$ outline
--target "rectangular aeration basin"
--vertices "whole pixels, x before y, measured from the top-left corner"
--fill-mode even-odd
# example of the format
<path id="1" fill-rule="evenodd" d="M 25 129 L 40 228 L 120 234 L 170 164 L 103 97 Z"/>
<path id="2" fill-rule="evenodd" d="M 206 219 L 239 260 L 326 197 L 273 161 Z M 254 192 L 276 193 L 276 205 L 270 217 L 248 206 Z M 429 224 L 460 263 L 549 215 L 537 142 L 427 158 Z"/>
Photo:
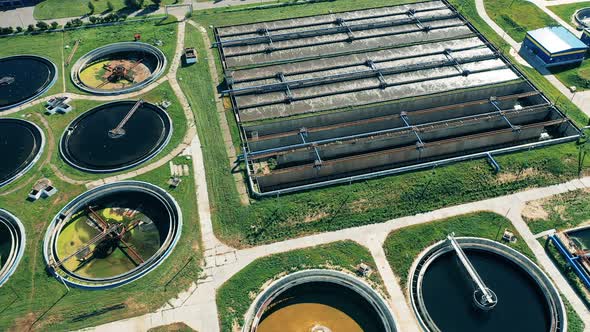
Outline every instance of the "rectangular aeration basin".
<path id="1" fill-rule="evenodd" d="M 228 90 L 223 92 L 230 98 L 241 131 L 249 178 L 254 195 L 272 195 L 362 179 L 461 160 L 577 139 L 579 131 L 558 109 L 445 0 L 436 0 L 396 6 L 215 28 L 216 44 L 223 62 Z"/>

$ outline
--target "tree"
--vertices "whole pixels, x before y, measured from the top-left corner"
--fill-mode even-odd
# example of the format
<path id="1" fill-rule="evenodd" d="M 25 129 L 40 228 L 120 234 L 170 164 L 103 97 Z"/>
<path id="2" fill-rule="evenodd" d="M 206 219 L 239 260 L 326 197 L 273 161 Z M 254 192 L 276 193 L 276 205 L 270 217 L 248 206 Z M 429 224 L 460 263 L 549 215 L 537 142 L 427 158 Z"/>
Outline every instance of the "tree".
<path id="1" fill-rule="evenodd" d="M 88 4 L 89 14 L 93 14 L 95 10 L 95 7 L 93 3 L 91 2 L 93 1 L 89 1 Z"/>
<path id="2" fill-rule="evenodd" d="M 140 4 L 138 0 L 125 0 L 124 2 L 126 7 L 133 9 L 137 9 L 140 8 Z"/>
<path id="3" fill-rule="evenodd" d="M 162 0 L 151 0 L 154 5 L 159 8 L 161 4 Z"/>
<path id="4" fill-rule="evenodd" d="M 89 19 L 90 23 L 94 24 L 98 21 L 98 17 L 94 16 L 91 16 L 87 19 Z"/>
<path id="5" fill-rule="evenodd" d="M 60 26 L 59 25 L 56 21 L 52 21 L 54 22 L 51 22 L 51 28 L 55 30 L 56 29 Z"/>
<path id="6" fill-rule="evenodd" d="M 21 26 L 17 26 L 16 29 L 17 32 L 19 33 L 23 32 L 23 28 Z"/>
<path id="7" fill-rule="evenodd" d="M 40 22 L 37 22 L 36 26 L 38 29 L 44 31 L 42 30 L 46 30 L 50 27 L 49 26 L 46 22 L 42 21 L 38 21 Z"/>
<path id="8" fill-rule="evenodd" d="M 29 32 L 31 32 L 35 31 L 35 26 L 33 24 L 29 24 L 27 28 L 28 33 Z"/>
<path id="9" fill-rule="evenodd" d="M 112 11 L 114 10 L 114 6 L 111 1 L 107 1 L 107 7 L 108 11 Z"/>

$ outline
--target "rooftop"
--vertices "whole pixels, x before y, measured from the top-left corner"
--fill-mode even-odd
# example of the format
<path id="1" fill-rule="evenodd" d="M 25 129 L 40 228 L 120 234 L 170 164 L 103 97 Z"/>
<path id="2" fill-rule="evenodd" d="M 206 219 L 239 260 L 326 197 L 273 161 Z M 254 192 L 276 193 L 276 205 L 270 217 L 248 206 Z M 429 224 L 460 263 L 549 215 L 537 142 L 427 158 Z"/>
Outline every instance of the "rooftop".
<path id="1" fill-rule="evenodd" d="M 572 33 L 562 26 L 555 27 L 547 27 L 527 32 L 528 34 L 544 48 L 551 53 L 558 53 L 572 50 L 587 49 L 588 47 Z"/>

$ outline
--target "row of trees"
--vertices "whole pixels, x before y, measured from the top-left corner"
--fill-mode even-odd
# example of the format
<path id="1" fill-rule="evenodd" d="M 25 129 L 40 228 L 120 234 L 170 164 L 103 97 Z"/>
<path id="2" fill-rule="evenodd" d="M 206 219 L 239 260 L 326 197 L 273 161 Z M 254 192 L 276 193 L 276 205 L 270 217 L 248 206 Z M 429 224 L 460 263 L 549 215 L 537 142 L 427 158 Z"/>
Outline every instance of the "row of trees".
<path id="1" fill-rule="evenodd" d="M 40 21 L 35 24 L 36 25 L 30 24 L 26 29 L 27 32 L 42 31 L 59 28 L 59 24 L 58 23 L 54 21 L 49 24 L 45 22 L 41 21 Z M 15 28 L 11 27 L 0 27 L 0 35 L 8 35 L 10 34 L 23 32 L 25 29 L 19 26 Z"/>

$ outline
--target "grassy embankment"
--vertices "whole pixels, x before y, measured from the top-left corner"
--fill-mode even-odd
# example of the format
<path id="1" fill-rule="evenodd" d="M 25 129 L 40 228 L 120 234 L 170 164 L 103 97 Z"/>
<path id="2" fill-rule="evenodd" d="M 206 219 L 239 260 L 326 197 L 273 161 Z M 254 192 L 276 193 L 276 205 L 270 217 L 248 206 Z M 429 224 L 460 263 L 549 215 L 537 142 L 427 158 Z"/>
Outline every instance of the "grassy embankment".
<path id="1" fill-rule="evenodd" d="M 536 261 L 533 253 L 519 234 L 512 226 L 511 222 L 502 216 L 489 212 L 479 212 L 435 221 L 430 223 L 407 227 L 391 232 L 384 243 L 384 248 L 387 258 L 394 273 L 399 279 L 403 290 L 407 289 L 408 276 L 412 264 L 421 252 L 429 246 L 444 239 L 449 233 L 454 232 L 456 236 L 467 236 L 480 237 L 495 240 L 500 240 L 504 229 L 508 228 L 517 236 L 518 242 L 506 244 Z M 584 330 L 584 324 L 568 302 L 564 299 L 567 308 L 568 326 L 570 332 L 580 332 Z"/>
<path id="2" fill-rule="evenodd" d="M 375 264 L 371 255 L 367 249 L 351 241 L 342 241 L 273 255 L 257 259 L 233 276 L 217 290 L 217 303 L 221 327 L 221 331 L 226 332 L 236 331 L 236 326 L 242 327 L 244 320 L 244 316 L 256 294 L 258 294 L 268 282 L 280 278 L 286 274 L 306 269 L 326 268 L 344 271 L 353 274 L 358 264 L 364 263 L 370 266 L 374 271 L 366 281 L 383 294 L 384 292 L 382 281 L 375 268 Z"/>

